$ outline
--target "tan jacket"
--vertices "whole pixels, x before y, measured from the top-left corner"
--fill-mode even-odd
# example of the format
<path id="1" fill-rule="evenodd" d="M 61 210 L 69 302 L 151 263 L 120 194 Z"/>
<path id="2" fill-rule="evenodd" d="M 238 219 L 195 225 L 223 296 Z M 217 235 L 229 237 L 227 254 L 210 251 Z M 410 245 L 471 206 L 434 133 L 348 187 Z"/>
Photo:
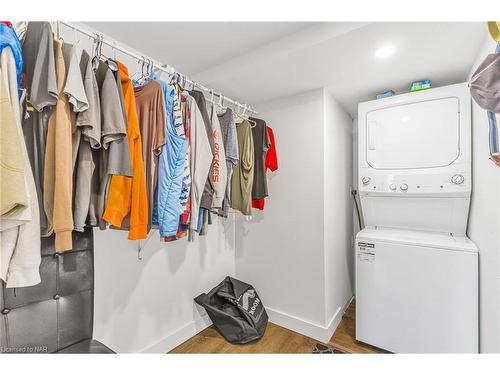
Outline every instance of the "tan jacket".
<path id="1" fill-rule="evenodd" d="M 49 224 L 49 233 L 55 231 L 55 248 L 58 253 L 72 249 L 72 232 L 73 228 L 72 205 L 72 135 L 71 110 L 68 98 L 63 92 L 65 86 L 66 72 L 61 41 L 55 41 L 54 48 L 55 52 L 58 98 L 56 106 L 49 120 L 47 134 L 44 174 L 44 208 Z"/>

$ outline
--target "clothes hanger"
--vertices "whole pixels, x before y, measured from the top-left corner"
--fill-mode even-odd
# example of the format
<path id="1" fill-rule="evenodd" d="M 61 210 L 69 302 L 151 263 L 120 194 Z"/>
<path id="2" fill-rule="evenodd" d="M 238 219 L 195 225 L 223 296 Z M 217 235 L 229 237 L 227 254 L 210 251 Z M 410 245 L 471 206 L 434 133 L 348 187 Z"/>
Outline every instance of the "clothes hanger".
<path id="1" fill-rule="evenodd" d="M 80 60 L 81 52 L 82 52 L 80 46 L 80 38 L 78 38 L 77 30 L 75 29 L 73 29 L 74 35 L 74 42 L 75 50 L 79 60 Z"/>
<path id="2" fill-rule="evenodd" d="M 149 81 L 153 77 L 152 66 L 153 68 L 152 60 L 148 58 L 147 61 L 146 76 L 145 81 Z"/>
<path id="3" fill-rule="evenodd" d="M 210 96 L 211 94 L 209 101 L 211 104 L 211 110 L 210 117 L 212 120 L 213 113 L 214 115 L 214 111 L 216 115 L 216 110 L 217 110 L 215 105 L 214 96 L 214 90 L 212 89 L 210 89 Z"/>
<path id="4" fill-rule="evenodd" d="M 245 104 L 244 107 L 244 114 L 247 110 L 248 112 L 248 114 L 246 116 L 246 120 L 250 122 L 252 124 L 252 128 L 254 128 L 257 124 L 258 123 L 250 118 L 251 113 L 251 109 L 249 105 Z"/>
<path id="5" fill-rule="evenodd" d="M 210 98 L 209 100 L 212 106 L 212 112 L 215 106 L 214 95 L 214 90 L 212 89 L 210 89 Z"/>
<path id="6" fill-rule="evenodd" d="M 57 20 L 55 23 L 56 29 L 56 33 L 55 38 L 63 44 L 64 44 L 64 40 L 61 35 L 60 30 L 60 24 Z"/>
<path id="7" fill-rule="evenodd" d="M 149 73 L 150 60 L 149 58 L 145 58 L 147 59 L 143 60 L 143 64 L 141 70 L 142 74 L 140 78 L 137 81 L 139 85 L 142 85 L 147 82 L 150 76 Z"/>
<path id="8" fill-rule="evenodd" d="M 139 67 L 141 60 L 138 59 L 137 62 L 138 67 L 136 72 L 133 73 L 130 77 L 130 79 L 134 81 L 136 77 L 139 73 Z"/>
<path id="9" fill-rule="evenodd" d="M 255 121 L 250 119 L 248 115 L 246 117 L 245 114 L 248 109 L 249 109 L 247 105 L 245 104 L 243 107 L 243 111 L 242 116 L 251 124 L 251 128 L 253 128 L 258 124 Z"/>
<path id="10" fill-rule="evenodd" d="M 94 71 L 98 68 L 99 59 L 100 49 L 100 38 L 99 34 L 95 33 L 97 35 L 96 36 L 94 40 L 95 43 L 92 60 L 91 61 L 92 67 Z"/>
<path id="11" fill-rule="evenodd" d="M 185 90 L 183 88 L 185 87 L 186 81 L 185 76 L 177 72 L 175 74 L 175 79 L 178 86 L 181 90 L 181 91 Z"/>
<path id="12" fill-rule="evenodd" d="M 174 85 L 178 93 L 179 97 L 184 90 L 186 83 L 186 77 L 181 74 L 177 72 L 175 72 L 174 75 L 175 83 Z"/>
<path id="13" fill-rule="evenodd" d="M 257 125 L 256 121 L 253 120 L 248 117 L 247 119 L 250 123 L 252 128 L 256 127 Z"/>
<path id="14" fill-rule="evenodd" d="M 168 77 L 168 83 L 169 85 L 173 85 L 177 80 L 177 74 L 178 74 L 173 67 L 170 67 L 170 68 L 167 73 Z M 168 68 L 168 65 L 164 66 Z"/>
<path id="15" fill-rule="evenodd" d="M 119 70 L 118 65 L 116 61 L 116 58 L 112 59 L 110 58 L 106 58 L 106 61 L 105 61 L 110 69 L 115 72 L 117 72 Z M 115 54 L 116 56 L 116 53 Z"/>
<path id="16" fill-rule="evenodd" d="M 172 77 L 171 81 L 172 81 L 171 85 L 174 87 L 176 94 L 178 100 L 181 100 L 181 94 L 183 90 L 179 83 L 181 78 L 180 79 L 180 74 L 177 72 L 175 72 Z"/>
<path id="17" fill-rule="evenodd" d="M 137 61 L 138 65 L 138 69 L 130 78 L 133 82 L 134 86 L 135 86 L 139 84 L 139 80 L 143 77 L 144 73 L 144 63 L 145 61 L 144 56 L 141 56 L 141 59 Z M 139 69 L 139 65 L 140 67 L 140 72 Z M 136 76 L 140 75 L 139 76 L 139 77 Z"/>
<path id="18" fill-rule="evenodd" d="M 98 68 L 98 62 L 101 61 L 105 63 L 111 69 L 115 71 L 118 71 L 118 67 L 116 63 L 111 59 L 102 54 L 102 50 L 104 43 L 104 38 L 103 36 L 96 33 L 97 39 L 97 44 L 95 56 L 93 58 L 92 62 L 94 69 L 94 70 Z"/>
<path id="19" fill-rule="evenodd" d="M 148 66 L 147 73 L 147 80 L 153 79 L 154 77 L 154 67 L 153 60 L 148 58 L 148 63 L 147 68 Z"/>
<path id="20" fill-rule="evenodd" d="M 61 39 L 60 34 L 60 25 L 58 21 L 56 21 L 54 26 L 55 26 L 56 31 L 55 36 L 57 40 L 60 40 Z"/>
<path id="21" fill-rule="evenodd" d="M 219 93 L 219 100 L 217 104 L 218 108 L 217 113 L 218 116 L 222 116 L 227 112 L 227 108 L 225 108 L 223 104 L 224 98 L 222 94 L 223 93 Z"/>
<path id="22" fill-rule="evenodd" d="M 116 50 L 113 45 L 111 47 L 113 54 L 113 59 L 109 58 L 106 58 L 106 62 L 111 70 L 117 72 L 119 69 L 116 58 Z"/>
<path id="23" fill-rule="evenodd" d="M 237 102 L 235 102 L 236 107 L 233 107 L 233 114 L 236 126 L 242 123 L 243 122 L 243 118 L 241 116 L 239 112 L 240 104 Z"/>

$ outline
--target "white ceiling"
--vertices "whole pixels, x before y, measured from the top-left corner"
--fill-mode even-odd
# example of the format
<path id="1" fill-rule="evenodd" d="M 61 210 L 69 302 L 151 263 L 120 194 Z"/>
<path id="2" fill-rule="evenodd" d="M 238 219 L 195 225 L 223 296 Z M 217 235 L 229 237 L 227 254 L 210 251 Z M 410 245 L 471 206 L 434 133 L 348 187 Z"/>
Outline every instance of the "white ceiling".
<path id="1" fill-rule="evenodd" d="M 430 23 L 335 23 L 90 23 L 91 26 L 153 57 L 172 65 L 181 71 L 239 101 L 248 103 L 258 110 L 259 103 L 284 96 L 326 86 L 341 104 L 354 117 L 359 102 L 371 99 L 374 94 L 390 88 L 398 92 L 407 91 L 412 81 L 429 78 L 437 86 L 464 81 L 478 53 L 482 42 L 486 36 L 486 23 L 454 23 L 450 22 Z M 374 55 L 377 47 L 389 42 L 396 46 L 396 54 L 385 60 L 377 60 Z"/>
<path id="2" fill-rule="evenodd" d="M 259 47 L 273 40 L 298 31 L 308 25 L 307 23 L 293 22 L 251 22 L 247 23 L 239 22 L 87 22 L 86 24 L 118 40 L 151 57 L 175 67 L 179 71 L 185 74 L 192 75 L 213 66 L 221 64 L 237 56 Z"/>

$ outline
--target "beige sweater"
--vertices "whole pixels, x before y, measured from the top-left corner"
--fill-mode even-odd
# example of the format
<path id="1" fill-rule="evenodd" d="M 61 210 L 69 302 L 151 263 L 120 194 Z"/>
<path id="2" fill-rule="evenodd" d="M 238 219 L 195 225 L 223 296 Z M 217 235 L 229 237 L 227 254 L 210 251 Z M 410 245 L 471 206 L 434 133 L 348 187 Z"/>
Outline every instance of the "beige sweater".
<path id="1" fill-rule="evenodd" d="M 72 130 L 70 105 L 67 96 L 62 92 L 65 86 L 66 72 L 61 41 L 55 41 L 54 48 L 55 52 L 57 85 L 59 97 L 55 108 L 49 120 L 47 134 L 44 173 L 44 207 L 49 223 L 49 233 L 55 231 L 55 248 L 58 253 L 72 249 L 72 232 L 73 228 L 72 205 Z"/>
<path id="2" fill-rule="evenodd" d="M 0 55 L 0 74 L 2 83 L 7 90 L 7 96 L 17 129 L 17 135 L 21 140 L 19 149 L 22 153 L 26 191 L 28 198 L 27 205 L 22 211 L 15 215 L 5 215 L 0 218 L 0 278 L 5 281 L 7 288 L 14 288 L 31 286 L 40 283 L 39 267 L 41 262 L 40 239 L 40 225 L 38 199 L 34 180 L 25 143 L 24 144 L 19 101 L 15 61 L 10 48 L 5 48 Z M 6 94 L 2 91 L 2 97 Z"/>
<path id="3" fill-rule="evenodd" d="M 9 95 L 2 76 L 0 74 L 0 177 L 0 216 L 16 214 L 24 209 L 28 206 L 28 196 L 25 183 L 24 164 L 23 156 L 21 146 L 21 139 L 19 136 L 13 111 L 10 102 Z"/>

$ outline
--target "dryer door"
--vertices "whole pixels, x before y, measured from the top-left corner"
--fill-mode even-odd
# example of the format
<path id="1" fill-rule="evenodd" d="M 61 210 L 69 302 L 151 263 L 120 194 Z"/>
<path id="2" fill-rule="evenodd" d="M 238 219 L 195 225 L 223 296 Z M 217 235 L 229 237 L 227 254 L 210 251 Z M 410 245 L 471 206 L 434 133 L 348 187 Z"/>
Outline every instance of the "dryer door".
<path id="1" fill-rule="evenodd" d="M 367 163 L 374 169 L 407 169 L 441 167 L 449 165 L 458 158 L 460 150 L 459 145 L 460 135 L 459 112 L 459 100 L 455 97 L 431 100 L 379 109 L 366 113 L 366 153 Z"/>

